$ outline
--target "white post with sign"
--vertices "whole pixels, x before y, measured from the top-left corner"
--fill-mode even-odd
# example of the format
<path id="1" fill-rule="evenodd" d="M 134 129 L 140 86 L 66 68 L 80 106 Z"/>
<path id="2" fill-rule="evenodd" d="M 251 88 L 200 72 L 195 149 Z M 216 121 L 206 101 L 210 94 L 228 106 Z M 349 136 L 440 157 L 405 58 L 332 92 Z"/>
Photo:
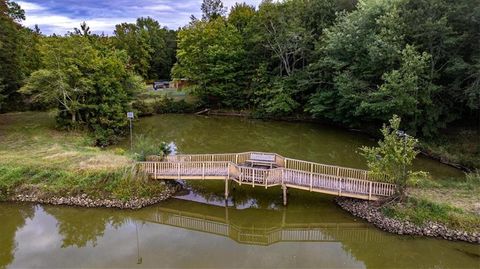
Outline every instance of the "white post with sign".
<path id="1" fill-rule="evenodd" d="M 132 126 L 132 121 L 134 118 L 134 113 L 132 112 L 127 112 L 127 118 L 129 119 L 130 125 L 130 148 L 132 152 L 133 150 L 133 143 Z"/>

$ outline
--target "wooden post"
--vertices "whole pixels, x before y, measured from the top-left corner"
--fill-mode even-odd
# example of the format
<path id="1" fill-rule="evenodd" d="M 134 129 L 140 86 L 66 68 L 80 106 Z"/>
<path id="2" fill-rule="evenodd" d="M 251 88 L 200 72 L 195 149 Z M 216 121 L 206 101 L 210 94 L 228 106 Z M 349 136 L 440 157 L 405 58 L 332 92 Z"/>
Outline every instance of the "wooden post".
<path id="1" fill-rule="evenodd" d="M 255 187 L 255 171 L 256 170 L 252 169 L 252 187 Z"/>
<path id="2" fill-rule="evenodd" d="M 225 200 L 229 199 L 228 198 L 228 179 L 225 179 Z"/>
<path id="3" fill-rule="evenodd" d="M 157 179 L 157 164 L 155 161 L 154 166 L 154 179 Z"/>
<path id="4" fill-rule="evenodd" d="M 227 170 L 227 179 L 230 179 L 230 163 L 228 163 Z"/>
<path id="5" fill-rule="evenodd" d="M 311 163 L 310 176 L 310 191 L 312 191 L 313 187 L 313 163 Z"/>
<path id="6" fill-rule="evenodd" d="M 337 167 L 336 171 L 336 175 L 338 178 L 339 174 L 339 171 L 340 167 Z"/>
<path id="7" fill-rule="evenodd" d="M 235 157 L 235 163 L 238 164 L 238 154 L 236 154 Z"/>
<path id="8" fill-rule="evenodd" d="M 264 177 L 265 183 L 265 189 L 269 188 L 268 187 L 268 183 L 267 181 L 268 177 L 268 173 L 269 174 L 271 170 L 268 170 Z"/>
<path id="9" fill-rule="evenodd" d="M 286 206 L 287 204 L 287 188 L 285 184 L 282 184 L 283 196 L 283 205 Z"/>
<path id="10" fill-rule="evenodd" d="M 340 178 L 339 181 L 339 196 L 342 196 L 342 182 L 343 178 Z"/>
<path id="11" fill-rule="evenodd" d="M 371 200 L 372 194 L 372 183 L 370 180 L 369 185 L 369 200 Z"/>
<path id="12" fill-rule="evenodd" d="M 202 163 L 202 180 L 205 180 L 205 163 Z"/>
<path id="13" fill-rule="evenodd" d="M 177 163 L 178 177 L 179 180 L 180 178 L 180 163 Z"/>

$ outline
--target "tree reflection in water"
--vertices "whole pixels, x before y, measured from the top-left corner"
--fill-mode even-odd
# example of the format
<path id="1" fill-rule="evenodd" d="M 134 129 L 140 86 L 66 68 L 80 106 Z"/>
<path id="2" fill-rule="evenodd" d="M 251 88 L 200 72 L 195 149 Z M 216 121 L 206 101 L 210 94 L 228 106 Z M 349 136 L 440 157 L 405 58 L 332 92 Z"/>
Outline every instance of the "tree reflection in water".
<path id="1" fill-rule="evenodd" d="M 0 268 L 4 268 L 8 265 L 13 261 L 17 242 L 16 244 L 15 238 L 16 232 L 24 226 L 27 220 L 32 218 L 34 214 L 34 205 L 30 204 L 22 204 L 16 203 L 14 208 L 5 203 L 0 206 Z"/>
<path id="2" fill-rule="evenodd" d="M 62 248 L 73 246 L 78 247 L 85 247 L 89 242 L 93 246 L 97 246 L 97 239 L 103 237 L 107 225 L 110 225 L 114 228 L 120 227 L 128 220 L 126 216 L 118 213 L 118 211 L 106 209 L 93 209 L 72 207 L 56 206 L 45 206 L 43 209 L 57 220 L 58 233 L 63 237 L 62 242 Z"/>

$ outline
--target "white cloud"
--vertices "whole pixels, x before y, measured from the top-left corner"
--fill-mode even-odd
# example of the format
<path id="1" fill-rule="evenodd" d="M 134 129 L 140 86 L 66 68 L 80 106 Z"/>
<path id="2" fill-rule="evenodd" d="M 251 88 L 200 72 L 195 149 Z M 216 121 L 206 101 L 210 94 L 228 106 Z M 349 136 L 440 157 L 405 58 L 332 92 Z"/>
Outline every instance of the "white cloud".
<path id="1" fill-rule="evenodd" d="M 46 8 L 37 4 L 23 1 L 16 1 L 22 8 L 23 9 L 27 12 L 32 11 L 36 11 L 45 10 Z"/>
<path id="2" fill-rule="evenodd" d="M 162 4 L 157 4 L 159 5 L 153 5 L 144 7 L 144 9 L 152 11 L 174 11 L 174 9 L 170 6 Z"/>
<path id="3" fill-rule="evenodd" d="M 80 1 L 76 0 L 48 1 L 42 0 L 22 0 L 18 2 L 26 12 L 26 20 L 22 23 L 29 28 L 39 24 L 40 29 L 46 34 L 64 34 L 74 28 L 79 26 L 81 22 L 86 21 L 92 32 L 99 33 L 112 34 L 116 24 L 124 22 L 135 22 L 136 18 L 149 16 L 159 21 L 161 25 L 174 29 L 182 26 L 188 23 L 192 14 L 197 17 L 201 16 L 200 8 L 202 0 L 187 0 L 183 1 L 171 0 L 139 0 L 135 1 L 123 0 L 84 0 Z M 225 6 L 229 9 L 236 2 L 246 2 L 253 5 L 258 5 L 261 0 L 224 0 Z"/>

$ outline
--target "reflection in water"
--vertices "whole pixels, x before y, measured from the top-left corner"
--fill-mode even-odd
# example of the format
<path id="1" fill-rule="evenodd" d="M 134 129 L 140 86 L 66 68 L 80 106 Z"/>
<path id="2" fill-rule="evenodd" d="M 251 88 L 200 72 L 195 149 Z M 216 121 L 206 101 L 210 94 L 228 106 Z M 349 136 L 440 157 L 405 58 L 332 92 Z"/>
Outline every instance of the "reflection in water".
<path id="1" fill-rule="evenodd" d="M 113 227 L 120 227 L 126 219 L 125 217 L 117 214 L 113 215 L 105 214 L 105 212 L 99 211 L 92 211 L 87 208 L 61 207 L 44 207 L 45 212 L 49 214 L 55 218 L 57 222 L 58 233 L 62 236 L 62 248 L 74 246 L 75 247 L 85 247 L 89 242 L 94 248 L 97 244 L 97 239 L 104 236 L 105 227 L 107 223 Z"/>
<path id="2" fill-rule="evenodd" d="M 344 238 L 361 242 L 374 241 L 380 241 L 383 237 L 370 226 L 363 223 L 330 223 L 326 222 L 312 223 L 308 223 L 289 217 L 286 210 L 278 210 L 267 212 L 260 212 L 264 217 L 260 222 L 252 221 L 245 223 L 244 219 L 249 219 L 253 213 L 248 210 L 238 210 L 227 207 L 210 206 L 204 204 L 200 206 L 194 206 L 185 200 L 186 207 L 181 210 L 173 209 L 178 204 L 175 203 L 157 206 L 156 211 L 142 218 L 142 220 L 197 231 L 228 237 L 239 243 L 255 245 L 269 245 L 280 242 L 340 242 Z M 198 213 L 201 206 L 207 213 Z M 191 208 L 195 208 L 194 212 Z"/>
<path id="3" fill-rule="evenodd" d="M 478 266 L 480 252 L 477 245 L 423 238 L 402 237 L 382 232 L 363 221 L 357 220 L 334 206 L 328 196 L 293 191 L 289 194 L 295 197 L 288 207 L 277 206 L 280 190 L 236 186 L 228 203 L 220 202 L 222 182 L 208 182 L 198 190 L 194 184 L 188 183 L 191 193 L 164 202 L 158 205 L 135 211 L 106 209 L 88 209 L 69 207 L 39 206 L 12 204 L 0 204 L 2 217 L 8 215 L 6 225 L 2 225 L 0 267 L 160 267 L 240 267 L 255 268 L 259 267 L 362 268 L 456 268 L 460 267 L 469 268 Z M 200 197 L 202 202 L 185 200 Z"/>
<path id="4" fill-rule="evenodd" d="M 4 268 L 4 267 L 12 262 L 14 257 L 14 253 L 16 248 L 15 235 L 16 231 L 24 226 L 27 219 L 32 218 L 34 210 L 32 205 L 24 204 L 17 204 L 13 207 L 9 206 L 11 204 L 0 205 L 0 268 Z"/>

